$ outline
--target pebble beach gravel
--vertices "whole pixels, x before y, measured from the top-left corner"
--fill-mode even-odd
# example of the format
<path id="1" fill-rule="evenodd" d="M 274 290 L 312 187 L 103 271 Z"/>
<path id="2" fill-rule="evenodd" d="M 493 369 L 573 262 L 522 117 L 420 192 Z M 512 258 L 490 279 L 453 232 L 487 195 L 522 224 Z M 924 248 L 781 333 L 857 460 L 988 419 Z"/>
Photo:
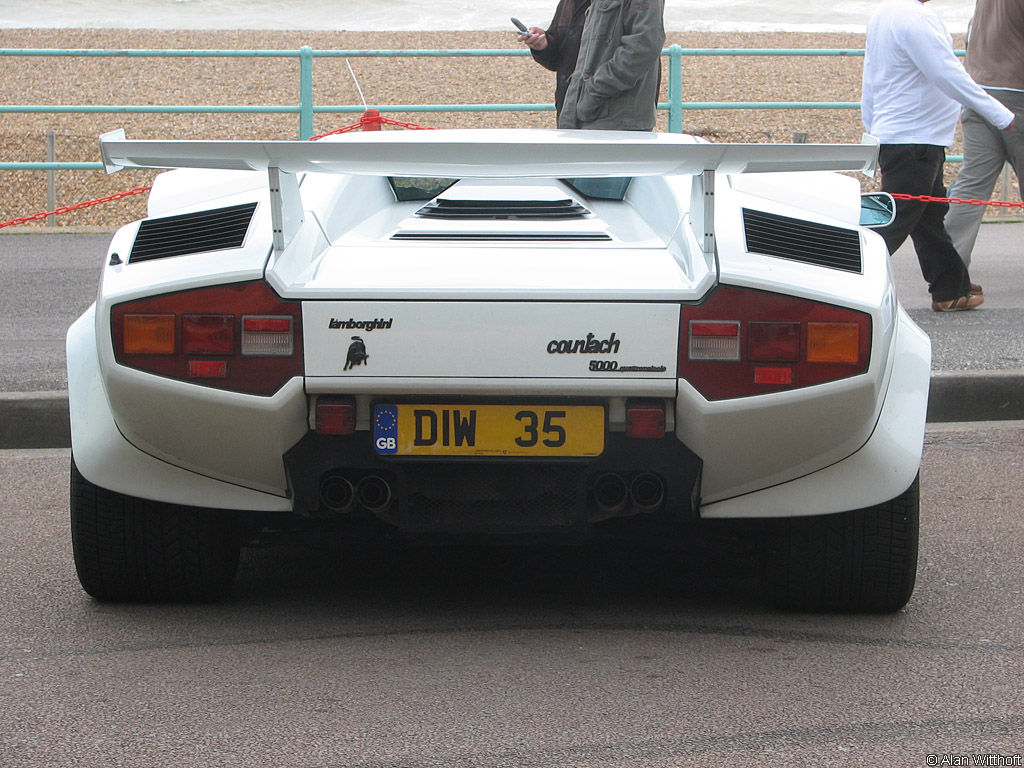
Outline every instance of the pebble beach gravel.
<path id="1" fill-rule="evenodd" d="M 299 67 L 295 58 L 186 58 L 5 56 L 0 81 L 0 103 L 23 105 L 297 105 L 299 98 Z M 527 57 L 469 56 L 437 58 L 335 57 L 314 61 L 314 103 L 318 106 L 371 106 L 437 104 L 546 104 L 552 100 L 553 75 Z M 318 51 L 447 50 L 519 50 L 514 34 L 499 32 L 424 32 L 180 31 L 80 29 L 2 29 L 0 47 L 7 49 L 206 50 L 293 51 L 307 45 Z M 0 159 L 11 162 L 46 161 L 47 130 L 55 131 L 56 160 L 67 162 L 99 161 L 98 135 L 122 127 L 131 139 L 298 139 L 297 114 L 6 114 L 0 122 Z M 861 56 L 757 56 L 684 56 L 682 68 L 685 102 L 807 101 L 856 103 L 860 98 Z M 814 143 L 858 142 L 863 131 L 857 109 L 771 110 L 715 109 L 683 111 L 684 130 L 718 142 L 790 142 L 797 133 Z M 666 43 L 689 49 L 863 49 L 864 35 L 842 34 L 671 32 Z M 554 111 L 397 113 L 382 109 L 384 116 L 437 128 L 554 127 Z M 65 207 L 151 183 L 153 172 L 129 170 L 108 176 L 101 171 L 60 171 L 56 175 L 56 205 Z M 0 222 L 47 210 L 47 175 L 40 171 L 0 171 Z M 145 214 L 145 194 L 60 215 L 59 227 L 111 228 Z M 358 121 L 358 114 L 317 113 L 313 133 L 325 133 Z M 0 230 L 46 227 L 41 221 Z M 662 100 L 666 100 L 667 70 L 663 72 Z M 660 114 L 659 130 L 667 129 L 665 113 Z"/>

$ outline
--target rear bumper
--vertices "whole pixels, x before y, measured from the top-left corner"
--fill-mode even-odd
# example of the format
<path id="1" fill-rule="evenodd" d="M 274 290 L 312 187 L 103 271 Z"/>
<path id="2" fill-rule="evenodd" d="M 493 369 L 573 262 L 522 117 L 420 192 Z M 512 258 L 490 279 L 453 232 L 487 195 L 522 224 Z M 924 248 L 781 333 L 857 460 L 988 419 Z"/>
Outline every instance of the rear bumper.
<path id="1" fill-rule="evenodd" d="M 696 517 L 701 461 L 672 435 L 656 440 L 629 439 L 623 433 L 609 433 L 603 454 L 595 459 L 546 460 L 524 459 L 406 459 L 376 454 L 370 433 L 358 432 L 346 437 L 328 437 L 310 433 L 285 455 L 285 464 L 296 511 L 311 514 L 370 514 L 403 530 L 478 533 L 510 533 L 577 528 L 603 519 L 652 512 L 664 513 L 680 521 Z"/>

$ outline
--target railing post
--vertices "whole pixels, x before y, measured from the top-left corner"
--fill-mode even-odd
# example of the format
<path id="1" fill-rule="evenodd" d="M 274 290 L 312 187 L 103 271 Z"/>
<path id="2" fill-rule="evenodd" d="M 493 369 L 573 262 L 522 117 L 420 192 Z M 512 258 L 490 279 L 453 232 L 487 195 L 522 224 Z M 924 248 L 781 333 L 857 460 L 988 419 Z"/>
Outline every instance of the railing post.
<path id="1" fill-rule="evenodd" d="M 56 178 L 54 169 L 47 171 L 47 211 L 53 211 L 56 207 Z M 56 159 L 55 142 L 55 131 L 49 128 L 46 132 L 47 154 L 47 163 L 55 163 Z M 55 216 L 52 214 L 46 217 L 46 226 L 56 226 Z"/>
<path id="2" fill-rule="evenodd" d="M 668 131 L 674 133 L 683 133 L 682 116 L 682 47 L 676 44 L 669 47 L 669 73 L 668 94 L 669 104 Z"/>
<path id="3" fill-rule="evenodd" d="M 303 46 L 300 50 L 300 97 L 299 101 L 300 111 L 300 117 L 299 136 L 300 140 L 307 140 L 313 136 L 313 49 L 309 46 Z"/>

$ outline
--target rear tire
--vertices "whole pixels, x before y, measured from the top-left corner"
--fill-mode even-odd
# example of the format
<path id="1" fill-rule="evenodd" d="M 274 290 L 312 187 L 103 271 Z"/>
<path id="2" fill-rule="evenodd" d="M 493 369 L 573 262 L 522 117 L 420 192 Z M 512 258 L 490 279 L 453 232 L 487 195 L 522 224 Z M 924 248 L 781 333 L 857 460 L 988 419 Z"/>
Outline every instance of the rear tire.
<path id="1" fill-rule="evenodd" d="M 240 549 L 238 528 L 232 516 L 222 511 L 156 502 L 113 492 L 94 485 L 81 475 L 72 457 L 70 491 L 70 511 L 73 554 L 79 581 L 86 592 L 100 601 L 204 602 L 222 598 L 232 586 L 238 566 Z"/>
<path id="2" fill-rule="evenodd" d="M 773 520 L 765 549 L 761 585 L 770 602 L 785 610 L 828 612 L 892 613 L 904 607 L 912 594 L 916 579 L 919 527 L 919 479 L 915 478 L 911 486 L 900 496 L 874 507 L 831 515 Z"/>

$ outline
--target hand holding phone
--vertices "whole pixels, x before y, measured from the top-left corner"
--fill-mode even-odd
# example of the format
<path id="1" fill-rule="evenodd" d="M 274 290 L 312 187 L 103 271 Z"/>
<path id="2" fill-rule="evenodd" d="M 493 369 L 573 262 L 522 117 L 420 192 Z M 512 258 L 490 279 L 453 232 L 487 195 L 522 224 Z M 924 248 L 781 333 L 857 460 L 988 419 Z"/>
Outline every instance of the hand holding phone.
<path id="1" fill-rule="evenodd" d="M 517 28 L 516 33 L 522 35 L 529 36 L 532 34 L 524 23 L 515 17 L 511 17 L 511 21 L 515 26 Z"/>

